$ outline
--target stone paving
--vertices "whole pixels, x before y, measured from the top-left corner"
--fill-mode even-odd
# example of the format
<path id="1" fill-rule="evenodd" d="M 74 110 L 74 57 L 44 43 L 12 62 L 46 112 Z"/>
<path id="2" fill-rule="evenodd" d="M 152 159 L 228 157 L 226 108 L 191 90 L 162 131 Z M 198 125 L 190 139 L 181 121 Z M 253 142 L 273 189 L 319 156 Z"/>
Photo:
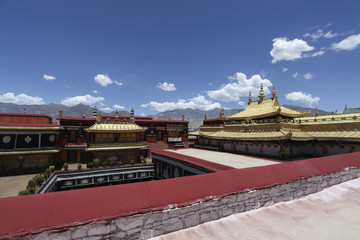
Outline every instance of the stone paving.
<path id="1" fill-rule="evenodd" d="M 29 180 L 33 178 L 36 174 L 29 174 L 29 175 L 9 176 L 4 177 L 0 177 L 0 198 L 6 197 L 17 196 L 19 191 L 22 190 L 26 189 L 27 184 Z"/>

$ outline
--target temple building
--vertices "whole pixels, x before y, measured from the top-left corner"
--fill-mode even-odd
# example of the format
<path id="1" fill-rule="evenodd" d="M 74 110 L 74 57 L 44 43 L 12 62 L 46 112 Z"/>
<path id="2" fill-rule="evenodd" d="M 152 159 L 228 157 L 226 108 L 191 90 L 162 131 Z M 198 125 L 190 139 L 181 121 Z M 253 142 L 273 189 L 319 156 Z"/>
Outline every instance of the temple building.
<path id="1" fill-rule="evenodd" d="M 360 151 L 360 113 L 336 114 L 319 116 L 316 112 L 315 116 L 308 116 L 310 112 L 300 112 L 289 109 L 280 105 L 278 101 L 276 91 L 274 86 L 271 98 L 265 98 L 263 87 L 261 84 L 259 100 L 253 101 L 250 91 L 249 95 L 248 104 L 245 110 L 231 116 L 225 116 L 223 115 L 216 119 L 206 119 L 198 132 L 190 133 L 198 138 L 194 146 L 201 148 L 216 150 L 233 152 L 279 159 L 300 159 L 304 158 L 330 155 Z"/>
<path id="2" fill-rule="evenodd" d="M 126 155 L 129 157 L 123 157 L 119 156 L 120 158 L 134 160 L 141 158 L 146 158 L 150 156 L 151 149 L 163 149 L 184 147 L 188 147 L 188 121 L 185 120 L 183 115 L 181 120 L 155 120 L 151 117 L 135 116 L 132 108 L 130 116 L 118 116 L 117 110 L 114 116 L 100 115 L 96 107 L 94 107 L 93 116 L 89 118 L 84 116 L 80 118 L 68 117 L 64 117 L 62 109 L 59 110 L 59 116 L 57 119 L 63 128 L 60 135 L 60 144 L 62 148 L 60 161 L 64 162 L 77 162 L 86 163 L 97 157 L 104 158 L 107 154 L 95 150 L 99 140 L 95 140 L 94 135 L 97 131 L 97 137 L 104 136 L 102 141 L 118 141 L 114 138 L 128 139 L 131 141 L 136 138 L 136 144 L 140 143 L 142 146 L 137 147 L 140 153 Z M 132 123 L 133 130 L 126 130 Z M 100 128 L 104 131 L 101 136 L 99 130 Z"/>
<path id="3" fill-rule="evenodd" d="M 130 122 L 120 122 L 117 115 L 114 122 L 102 122 L 100 116 L 97 119 L 96 123 L 92 126 L 84 130 L 91 135 L 88 143 L 88 147 L 84 150 L 91 153 L 90 159 L 98 159 L 102 162 L 107 161 L 112 158 L 117 161 L 121 161 L 124 163 L 133 163 L 140 162 L 142 157 L 141 150 L 147 150 L 147 147 L 141 144 L 140 137 L 145 130 L 143 127 L 141 127 L 135 123 L 135 119 L 133 115 L 133 111 L 132 109 Z"/>
<path id="4" fill-rule="evenodd" d="M 27 114 L 24 109 L 24 113 L 19 114 L 9 113 L 0 113 L 0 176 L 37 172 L 40 172 L 49 166 L 54 164 L 54 160 L 58 155 L 60 151 L 57 144 L 59 133 L 60 135 L 61 126 L 52 122 L 52 118 L 46 115 L 34 114 Z"/>

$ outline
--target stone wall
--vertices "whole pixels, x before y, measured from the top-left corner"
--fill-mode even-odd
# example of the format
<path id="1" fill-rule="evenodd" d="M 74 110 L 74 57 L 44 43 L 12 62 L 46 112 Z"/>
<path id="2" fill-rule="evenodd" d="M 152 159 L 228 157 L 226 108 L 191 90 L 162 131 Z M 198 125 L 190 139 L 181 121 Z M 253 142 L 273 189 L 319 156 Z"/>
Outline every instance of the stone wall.
<path id="1" fill-rule="evenodd" d="M 258 208 L 272 205 L 276 203 L 297 199 L 322 190 L 327 187 L 360 177 L 360 168 L 347 168 L 341 171 L 328 174 L 295 180 L 285 184 L 281 184 L 266 188 L 249 190 L 221 197 L 210 197 L 206 200 L 203 200 L 184 207 L 178 208 L 171 206 L 167 209 L 159 211 L 148 212 L 125 217 L 121 217 L 113 220 L 100 221 L 76 227 L 63 228 L 59 230 L 46 231 L 35 235 L 29 235 L 22 237 L 28 239 L 120 239 L 124 238 L 129 239 L 144 239 L 195 226 L 199 224 L 214 220 L 234 214 L 243 212 Z"/>

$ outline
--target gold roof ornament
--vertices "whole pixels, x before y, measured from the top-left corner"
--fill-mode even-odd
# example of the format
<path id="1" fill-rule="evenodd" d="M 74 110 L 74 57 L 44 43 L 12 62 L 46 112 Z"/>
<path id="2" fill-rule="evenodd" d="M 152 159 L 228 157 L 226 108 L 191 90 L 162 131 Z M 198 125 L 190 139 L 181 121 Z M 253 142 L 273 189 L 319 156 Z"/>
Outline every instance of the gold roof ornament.
<path id="1" fill-rule="evenodd" d="M 135 122 L 134 114 L 134 110 L 132 107 L 130 117 L 130 122 L 133 123 Z"/>
<path id="2" fill-rule="evenodd" d="M 251 90 L 249 90 L 249 96 L 248 100 L 248 104 L 249 106 L 252 101 Z"/>
<path id="3" fill-rule="evenodd" d="M 118 122 L 119 120 L 118 111 L 116 108 L 115 117 L 115 122 Z"/>
<path id="4" fill-rule="evenodd" d="M 265 97 L 264 91 L 263 88 L 263 83 L 261 83 L 260 92 L 258 98 L 259 96 L 259 102 L 261 103 Z"/>
<path id="5" fill-rule="evenodd" d="M 26 113 L 26 109 L 24 107 L 23 111 L 24 115 Z"/>
<path id="6" fill-rule="evenodd" d="M 272 95 L 273 96 L 272 99 L 275 99 L 277 94 L 275 87 L 275 84 L 273 84 L 273 88 Z"/>
<path id="7" fill-rule="evenodd" d="M 183 113 L 182 115 L 182 121 L 186 120 L 185 119 L 185 117 Z"/>
<path id="8" fill-rule="evenodd" d="M 316 117 L 320 115 L 319 114 L 317 107 L 316 106 L 315 115 Z"/>
<path id="9" fill-rule="evenodd" d="M 93 109 L 93 117 L 95 118 L 99 115 L 97 110 L 96 105 Z"/>
<path id="10" fill-rule="evenodd" d="M 223 107 L 222 110 L 219 115 L 220 118 L 225 118 L 224 109 Z"/>
<path id="11" fill-rule="evenodd" d="M 63 109 L 61 107 L 59 110 L 59 117 L 63 117 Z"/>
<path id="12" fill-rule="evenodd" d="M 207 115 L 205 113 L 204 120 L 207 120 Z"/>

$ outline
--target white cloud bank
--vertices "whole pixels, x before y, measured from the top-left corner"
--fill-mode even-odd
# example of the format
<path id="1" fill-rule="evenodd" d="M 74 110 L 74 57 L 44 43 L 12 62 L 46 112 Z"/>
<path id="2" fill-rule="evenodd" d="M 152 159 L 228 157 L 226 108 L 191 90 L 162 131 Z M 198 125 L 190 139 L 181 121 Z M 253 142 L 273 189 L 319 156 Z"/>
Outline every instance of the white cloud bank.
<path id="1" fill-rule="evenodd" d="M 48 81 L 53 81 L 57 79 L 55 77 L 50 75 L 44 74 L 43 76 L 43 80 L 44 79 Z"/>
<path id="2" fill-rule="evenodd" d="M 305 93 L 301 92 L 292 92 L 286 95 L 286 100 L 295 102 L 305 104 L 306 106 L 313 107 L 317 106 L 319 104 L 320 98 L 318 97 L 312 97 L 312 95 L 310 94 Z"/>
<path id="3" fill-rule="evenodd" d="M 344 50 L 349 51 L 353 50 L 354 49 L 360 45 L 360 34 L 356 35 L 349 36 L 348 38 L 347 38 L 343 40 L 338 43 L 336 43 L 332 44 L 331 48 L 336 51 Z"/>
<path id="4" fill-rule="evenodd" d="M 325 33 L 322 29 L 320 29 L 315 32 L 311 33 L 307 33 L 302 36 L 307 37 L 311 37 L 314 42 L 318 40 L 319 38 L 323 37 L 328 39 L 333 38 L 339 35 L 337 34 L 339 33 L 332 33 L 332 31 L 329 31 Z"/>
<path id="5" fill-rule="evenodd" d="M 22 105 L 41 105 L 45 104 L 44 99 L 40 97 L 34 97 L 23 94 L 16 95 L 12 92 L 10 92 L 0 95 L 0 102 L 6 103 L 10 103 Z"/>
<path id="6" fill-rule="evenodd" d="M 238 72 L 233 75 L 228 77 L 230 83 L 222 85 L 219 90 L 208 91 L 207 94 L 210 98 L 221 101 L 230 102 L 239 102 L 240 97 L 248 96 L 250 90 L 253 96 L 256 96 L 260 91 L 260 86 L 262 82 L 263 84 L 265 94 L 267 94 L 271 91 L 267 88 L 273 85 L 269 79 L 264 79 L 259 75 L 253 75 L 249 80 L 244 73 Z"/>
<path id="7" fill-rule="evenodd" d="M 113 107 L 114 109 L 123 110 L 125 109 L 125 107 L 120 105 L 113 105 Z"/>
<path id="8" fill-rule="evenodd" d="M 175 91 L 176 89 L 175 84 L 173 83 L 162 82 L 164 83 L 159 83 L 157 86 L 157 88 L 159 88 L 165 91 Z"/>
<path id="9" fill-rule="evenodd" d="M 119 82 L 115 80 L 116 81 L 111 80 L 111 78 L 106 74 L 97 74 L 94 78 L 95 82 L 99 84 L 103 87 L 105 87 L 109 85 L 114 83 L 115 84 L 122 87 L 123 83 Z"/>
<path id="10" fill-rule="evenodd" d="M 160 112 L 173 110 L 176 109 L 187 109 L 187 108 L 203 110 L 206 111 L 215 109 L 221 107 L 220 103 L 216 102 L 214 104 L 211 100 L 207 100 L 204 96 L 200 95 L 198 96 L 187 100 L 183 99 L 180 99 L 176 102 L 165 102 L 161 103 L 153 101 L 149 102 L 151 103 L 142 104 L 141 107 L 150 107 L 150 108 Z"/>
<path id="11" fill-rule="evenodd" d="M 105 108 L 101 108 L 99 109 L 105 112 L 109 112 L 114 111 L 112 109 L 108 107 L 103 107 Z"/>
<path id="12" fill-rule="evenodd" d="M 88 94 L 87 94 L 83 96 L 67 97 L 61 101 L 61 104 L 68 106 L 74 106 L 80 104 L 91 105 L 95 103 L 100 103 L 104 101 L 105 99 L 102 97 L 95 97 Z"/>
<path id="13" fill-rule="evenodd" d="M 299 39 L 289 40 L 286 38 L 277 38 L 273 39 L 273 48 L 270 52 L 270 54 L 273 58 L 272 63 L 275 63 L 284 60 L 291 61 L 303 58 L 304 57 L 303 53 L 306 52 L 311 51 L 315 49 L 314 47 L 308 45 L 306 41 Z"/>

